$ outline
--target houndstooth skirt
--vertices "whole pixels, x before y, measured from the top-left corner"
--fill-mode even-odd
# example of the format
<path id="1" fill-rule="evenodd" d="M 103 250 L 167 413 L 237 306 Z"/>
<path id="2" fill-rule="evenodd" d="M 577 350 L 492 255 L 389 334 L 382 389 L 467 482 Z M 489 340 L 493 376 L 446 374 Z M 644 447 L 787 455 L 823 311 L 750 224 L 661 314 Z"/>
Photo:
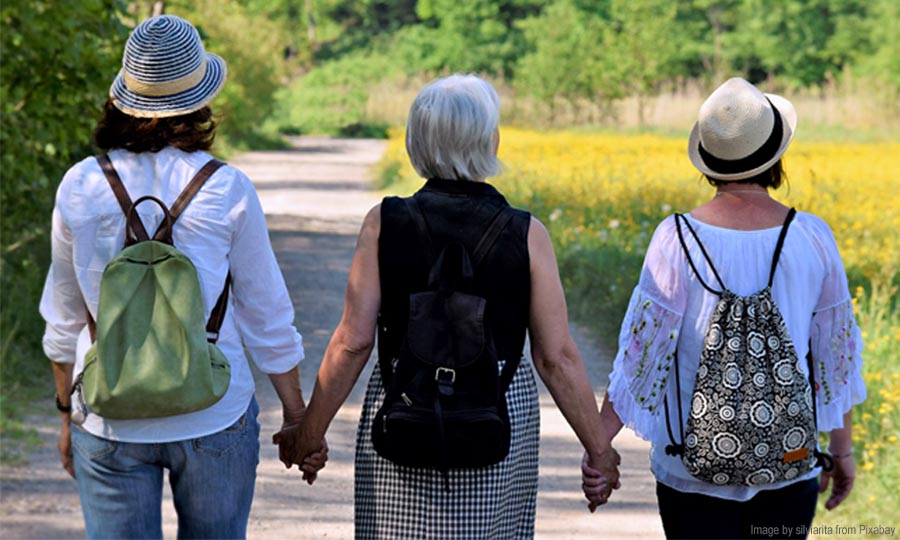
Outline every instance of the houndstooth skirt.
<path id="1" fill-rule="evenodd" d="M 371 440 L 371 427 L 373 418 L 385 396 L 379 369 L 375 367 L 369 382 L 357 433 L 355 465 L 355 535 L 358 540 L 381 539 L 488 539 L 495 540 L 533 538 L 538 478 L 538 463 L 540 416 L 537 389 L 531 364 L 523 358 L 507 393 L 512 432 L 510 453 L 502 462 L 489 467 L 474 469 L 455 469 L 450 471 L 450 493 L 445 492 L 442 475 L 436 470 L 400 466 L 382 458 L 376 453 Z"/>

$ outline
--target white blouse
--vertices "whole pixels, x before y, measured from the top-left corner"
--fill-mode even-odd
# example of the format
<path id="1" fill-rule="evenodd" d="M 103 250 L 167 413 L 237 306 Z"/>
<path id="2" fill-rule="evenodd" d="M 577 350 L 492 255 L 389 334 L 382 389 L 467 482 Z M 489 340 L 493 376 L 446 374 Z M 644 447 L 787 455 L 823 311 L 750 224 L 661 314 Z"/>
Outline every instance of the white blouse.
<path id="1" fill-rule="evenodd" d="M 229 269 L 233 277 L 231 295 L 217 345 L 231 363 L 231 383 L 224 397 L 211 407 L 193 413 L 156 419 L 112 420 L 91 413 L 82 427 L 94 435 L 123 442 L 150 443 L 191 439 L 218 432 L 234 423 L 246 410 L 254 392 L 254 380 L 244 351 L 248 351 L 257 367 L 265 373 L 285 373 L 298 364 L 304 355 L 301 337 L 294 326 L 293 305 L 271 247 L 263 211 L 252 183 L 240 170 L 227 165 L 214 173 L 187 207 L 173 228 L 173 243 L 191 259 L 197 269 L 207 318 L 220 294 Z M 53 362 L 75 364 L 74 375 L 80 374 L 90 341 L 86 324 L 86 305 L 96 321 L 101 276 L 107 263 L 122 249 L 125 235 L 125 217 L 96 160 L 91 156 L 70 168 L 58 188 L 52 226 L 52 260 L 39 309 L 47 324 L 42 347 Z M 212 157 L 204 152 L 187 153 L 170 146 L 155 153 L 133 153 L 118 149 L 109 155 L 132 200 L 149 193 L 170 206 L 197 171 Z M 162 219 L 162 211 L 153 204 L 142 204 L 137 210 L 147 230 L 153 232 Z"/>
<path id="2" fill-rule="evenodd" d="M 707 326 L 719 297 L 703 289 L 690 267 L 678 238 L 673 215 L 659 224 L 649 245 L 638 285 L 633 292 L 619 337 L 619 348 L 610 377 L 609 396 L 620 419 L 640 437 L 651 442 L 651 467 L 658 481 L 677 490 L 743 501 L 766 489 L 777 489 L 791 482 L 756 487 L 718 486 L 704 482 L 687 473 L 680 456 L 666 456 L 664 449 L 670 443 L 664 415 L 664 401 L 668 392 L 672 428 L 678 438 L 677 398 L 670 390 L 675 387 L 674 355 L 677 350 L 680 371 L 682 416 L 687 419 L 695 377 Z M 818 427 L 821 432 L 843 427 L 843 415 L 854 405 L 863 402 L 867 394 L 861 372 L 863 343 L 856 323 L 843 265 L 831 230 L 823 220 L 811 214 L 798 212 L 788 231 L 772 287 L 773 296 L 781 312 L 805 373 L 807 352 L 811 343 L 815 369 Z M 765 287 L 781 227 L 752 231 L 727 229 L 703 223 L 687 215 L 727 288 L 738 295 L 750 295 Z M 685 228 L 683 232 L 691 257 L 706 283 L 717 283 L 694 238 Z M 797 482 L 816 476 L 817 470 L 792 481 Z"/>

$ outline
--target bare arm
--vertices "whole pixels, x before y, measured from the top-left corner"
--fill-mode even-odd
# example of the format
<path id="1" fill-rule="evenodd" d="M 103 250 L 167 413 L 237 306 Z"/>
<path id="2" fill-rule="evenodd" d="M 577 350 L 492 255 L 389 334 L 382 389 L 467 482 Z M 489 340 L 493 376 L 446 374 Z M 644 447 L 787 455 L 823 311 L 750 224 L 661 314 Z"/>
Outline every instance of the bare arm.
<path id="1" fill-rule="evenodd" d="M 834 457 L 834 468 L 831 472 L 822 471 L 820 481 L 820 494 L 828 490 L 829 480 L 832 484 L 832 492 L 825 504 L 826 510 L 832 510 L 842 503 L 849 495 L 853 487 L 855 476 L 855 464 L 852 452 L 852 409 L 844 415 L 842 428 L 830 431 L 830 439 L 829 450 Z"/>
<path id="2" fill-rule="evenodd" d="M 71 477 L 75 477 L 71 444 L 71 414 L 60 412 L 61 422 L 60 433 L 58 439 L 58 449 L 62 465 Z M 73 364 L 65 363 L 51 362 L 56 390 L 62 406 L 71 406 L 71 399 L 70 395 L 72 383 L 73 370 L 74 368 Z"/>
<path id="3" fill-rule="evenodd" d="M 602 472 L 611 486 L 618 483 L 618 456 L 609 444 L 610 439 L 601 420 L 593 390 L 578 350 L 569 332 L 566 304 L 552 244 L 545 227 L 537 219 L 532 219 L 528 240 L 531 263 L 531 287 L 530 332 L 532 355 L 538 373 L 547 386 L 554 400 L 575 432 L 588 455 L 588 462 L 594 468 Z"/>
<path id="4" fill-rule="evenodd" d="M 351 391 L 371 353 L 374 345 L 377 317 L 381 301 L 377 251 L 380 228 L 380 204 L 371 210 L 364 221 L 350 270 L 342 319 L 330 341 L 317 377 L 314 390 L 301 427 L 294 439 L 294 461 L 298 462 L 315 450 L 335 415 Z"/>
<path id="5" fill-rule="evenodd" d="M 296 366 L 286 373 L 276 374 L 269 374 L 268 377 L 282 404 L 283 414 L 283 427 L 299 423 L 303 416 L 306 408 L 301 389 L 299 373 L 299 369 Z"/>
<path id="6" fill-rule="evenodd" d="M 601 418 L 603 425 L 610 440 L 614 439 L 624 425 L 615 410 L 607 390 L 601 410 Z"/>

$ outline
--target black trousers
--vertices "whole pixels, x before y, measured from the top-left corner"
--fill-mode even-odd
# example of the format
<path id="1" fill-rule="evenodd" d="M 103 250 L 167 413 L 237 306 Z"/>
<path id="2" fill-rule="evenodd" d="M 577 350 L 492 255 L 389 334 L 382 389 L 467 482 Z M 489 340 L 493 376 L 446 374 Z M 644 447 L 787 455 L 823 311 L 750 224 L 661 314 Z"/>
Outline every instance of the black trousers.
<path id="1" fill-rule="evenodd" d="M 785 538 L 806 538 L 814 516 L 818 494 L 818 483 L 816 477 L 778 489 L 763 491 L 747 501 L 735 501 L 699 494 L 681 492 L 657 482 L 657 494 L 660 514 L 667 539 L 762 539 Z"/>

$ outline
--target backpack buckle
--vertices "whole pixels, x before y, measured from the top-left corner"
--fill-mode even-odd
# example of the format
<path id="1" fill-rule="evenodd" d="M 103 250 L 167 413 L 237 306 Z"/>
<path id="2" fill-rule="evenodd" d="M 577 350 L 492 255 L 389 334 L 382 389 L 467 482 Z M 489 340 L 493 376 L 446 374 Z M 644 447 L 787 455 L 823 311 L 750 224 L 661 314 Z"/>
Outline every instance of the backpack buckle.
<path id="1" fill-rule="evenodd" d="M 447 396 L 454 395 L 454 390 L 452 386 L 455 381 L 456 373 L 454 369 L 443 367 L 438 367 L 435 373 L 435 379 L 437 383 L 440 394 Z"/>
<path id="2" fill-rule="evenodd" d="M 442 367 L 438 367 L 436 371 L 435 376 L 435 380 L 439 383 L 453 384 L 455 381 L 456 373 L 454 369 Z M 449 375 L 449 381 L 447 381 L 445 377 L 442 377 L 443 373 Z"/>

